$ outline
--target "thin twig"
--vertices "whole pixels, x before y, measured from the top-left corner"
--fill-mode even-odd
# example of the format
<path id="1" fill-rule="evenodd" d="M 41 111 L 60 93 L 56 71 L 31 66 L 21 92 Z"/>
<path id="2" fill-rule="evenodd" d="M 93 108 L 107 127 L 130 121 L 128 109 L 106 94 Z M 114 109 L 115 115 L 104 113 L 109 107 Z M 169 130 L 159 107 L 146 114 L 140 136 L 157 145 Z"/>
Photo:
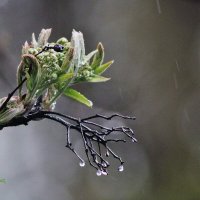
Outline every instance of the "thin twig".
<path id="1" fill-rule="evenodd" d="M 10 93 L 8 95 L 6 99 L 3 103 L 0 108 L 0 113 L 5 107 L 6 109 L 7 104 L 14 94 L 24 83 L 27 79 L 25 77 L 20 84 Z"/>
<path id="2" fill-rule="evenodd" d="M 111 133 L 118 132 L 123 134 L 128 138 L 130 138 L 134 142 L 138 141 L 134 138 L 134 133 L 131 128 L 122 126 L 118 127 L 106 127 L 94 122 L 89 120 L 92 119 L 101 118 L 106 120 L 110 120 L 114 117 L 119 117 L 125 119 L 136 119 L 133 117 L 129 117 L 117 114 L 114 114 L 110 116 L 96 115 L 82 119 L 80 119 L 52 111 L 48 111 L 40 110 L 33 108 L 34 112 L 31 112 L 25 116 L 17 117 L 11 120 L 9 124 L 1 125 L 0 128 L 1 129 L 9 126 L 26 125 L 31 121 L 42 119 L 49 119 L 60 124 L 66 128 L 66 147 L 76 155 L 80 161 L 80 166 L 84 166 L 85 162 L 76 151 L 73 146 L 73 142 L 70 139 L 70 135 L 72 134 L 72 130 L 76 130 L 81 135 L 87 159 L 90 165 L 94 168 L 100 173 L 107 175 L 108 173 L 108 168 L 110 165 L 108 160 L 109 154 L 111 155 L 120 162 L 120 166 L 123 166 L 124 162 L 120 156 L 112 150 L 109 144 L 115 142 L 121 142 L 125 143 L 127 139 L 118 138 Z M 102 152 L 107 152 L 106 155 Z"/>

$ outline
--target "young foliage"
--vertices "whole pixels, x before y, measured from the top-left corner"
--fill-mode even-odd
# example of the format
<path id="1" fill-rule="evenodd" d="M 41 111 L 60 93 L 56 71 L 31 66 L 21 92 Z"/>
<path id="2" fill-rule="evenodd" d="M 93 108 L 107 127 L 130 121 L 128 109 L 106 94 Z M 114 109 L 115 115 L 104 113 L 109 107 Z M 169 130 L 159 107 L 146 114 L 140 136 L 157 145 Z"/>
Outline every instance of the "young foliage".
<path id="1" fill-rule="evenodd" d="M 84 96 L 84 95 L 77 91 L 71 88 L 67 88 L 64 92 L 64 96 L 65 95 L 79 102 L 84 104 L 89 107 L 92 107 L 93 105 L 93 103 Z"/>
<path id="2" fill-rule="evenodd" d="M 128 127 L 105 127 L 91 120 L 98 118 L 111 121 L 113 117 L 119 117 L 125 119 L 136 119 L 133 117 L 123 116 L 118 114 L 114 114 L 109 117 L 101 115 L 97 115 L 82 119 L 78 119 L 73 117 L 54 112 L 56 100 L 62 95 L 70 98 L 91 108 L 93 104 L 89 99 L 79 92 L 73 89 L 73 85 L 85 82 L 104 82 L 110 79 L 101 75 L 112 65 L 113 60 L 103 64 L 104 58 L 104 49 L 101 43 L 97 44 L 97 49 L 86 55 L 85 54 L 85 48 L 83 34 L 74 30 L 70 41 L 63 37 L 54 42 L 48 42 L 51 33 L 51 29 L 42 29 L 37 41 L 33 33 L 31 43 L 25 42 L 22 48 L 22 58 L 17 71 L 17 78 L 18 86 L 6 97 L 0 99 L 0 129 L 11 126 L 26 125 L 31 121 L 41 119 L 50 119 L 66 127 L 67 141 L 67 147 L 79 157 L 80 161 L 80 166 L 84 166 L 85 162 L 76 152 L 70 140 L 71 130 L 75 130 L 79 132 L 83 141 L 86 155 L 89 162 L 97 171 L 97 175 L 108 175 L 109 162 L 106 158 L 111 154 L 116 159 L 120 161 L 119 171 L 123 171 L 123 160 L 110 148 L 109 144 L 113 142 L 125 142 L 125 139 L 116 138 L 112 138 L 114 132 L 120 132 L 130 139 L 134 142 L 136 141 L 132 129 Z M 18 96 L 13 95 L 18 90 Z M 107 152 L 104 156 L 103 153 Z"/>

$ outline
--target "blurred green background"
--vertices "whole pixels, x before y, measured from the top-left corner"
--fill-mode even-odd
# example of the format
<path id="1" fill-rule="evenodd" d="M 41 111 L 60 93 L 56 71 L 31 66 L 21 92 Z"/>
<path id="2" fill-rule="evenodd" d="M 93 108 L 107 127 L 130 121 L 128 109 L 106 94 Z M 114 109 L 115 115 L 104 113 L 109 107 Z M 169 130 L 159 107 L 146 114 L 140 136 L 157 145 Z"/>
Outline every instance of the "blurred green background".
<path id="1" fill-rule="evenodd" d="M 79 86 L 79 90 L 86 94 L 94 103 L 94 108 L 90 109 L 83 106 L 66 98 L 59 99 L 56 110 L 66 114 L 82 117 L 97 113 L 106 114 L 116 112 L 126 115 L 135 115 L 138 119 L 134 122 L 115 120 L 112 125 L 123 124 L 130 126 L 135 130 L 138 143 L 134 145 L 130 142 L 125 145 L 114 145 L 114 149 L 126 160 L 124 173 L 117 173 L 117 163 L 114 162 L 109 176 L 97 178 L 95 170 L 88 166 L 80 168 L 77 158 L 65 148 L 65 132 L 64 128 L 50 121 L 33 122 L 27 127 L 7 128 L 0 133 L 0 178 L 6 178 L 7 184 L 0 184 L 0 200 L 7 200 L 126 200 L 200 200 L 200 59 L 199 55 L 200 45 L 199 35 L 200 31 L 200 1 L 196 0 L 67 0 L 0 0 L 0 97 L 6 96 L 16 84 L 16 71 L 21 55 L 21 47 L 25 40 L 30 41 L 32 32 L 39 33 L 42 28 L 53 28 L 52 40 L 65 36 L 70 39 L 72 28 L 83 32 L 85 40 L 87 53 L 96 48 L 96 44 L 100 41 L 104 44 L 107 60 L 115 59 L 115 63 L 106 74 L 113 80 L 102 84 L 87 84 Z M 74 144 L 82 156 L 82 141 L 79 137 Z"/>

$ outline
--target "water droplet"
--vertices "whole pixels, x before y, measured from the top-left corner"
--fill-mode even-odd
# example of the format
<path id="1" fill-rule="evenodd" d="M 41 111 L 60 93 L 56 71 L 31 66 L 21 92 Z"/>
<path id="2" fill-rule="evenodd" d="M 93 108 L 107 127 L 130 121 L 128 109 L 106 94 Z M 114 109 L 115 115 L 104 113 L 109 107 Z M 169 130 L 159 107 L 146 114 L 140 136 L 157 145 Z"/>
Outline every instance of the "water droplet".
<path id="1" fill-rule="evenodd" d="M 132 138 L 132 142 L 137 142 L 137 139 L 136 138 Z"/>
<path id="2" fill-rule="evenodd" d="M 82 161 L 79 163 L 80 167 L 84 167 L 85 166 L 85 162 L 83 161 Z"/>
<path id="3" fill-rule="evenodd" d="M 99 163 L 99 162 L 96 156 L 95 158 L 95 163 Z"/>
<path id="4" fill-rule="evenodd" d="M 97 176 L 101 176 L 102 175 L 102 171 L 101 170 L 97 170 L 96 174 Z"/>
<path id="5" fill-rule="evenodd" d="M 88 100 L 91 107 L 93 106 L 93 102 L 89 100 Z"/>
<path id="6" fill-rule="evenodd" d="M 107 167 L 107 163 L 103 161 L 102 164 L 103 167 Z"/>
<path id="7" fill-rule="evenodd" d="M 106 175 L 104 176 L 108 175 L 108 172 L 104 171 L 101 171 L 102 175 Z"/>
<path id="8" fill-rule="evenodd" d="M 53 111 L 54 110 L 56 106 L 56 102 L 55 102 L 51 104 L 51 110 Z"/>
<path id="9" fill-rule="evenodd" d="M 124 166 L 122 165 L 120 165 L 118 169 L 119 172 L 123 172 L 124 170 Z"/>
<path id="10" fill-rule="evenodd" d="M 108 150 L 105 155 L 107 157 L 109 157 L 110 154 Z"/>

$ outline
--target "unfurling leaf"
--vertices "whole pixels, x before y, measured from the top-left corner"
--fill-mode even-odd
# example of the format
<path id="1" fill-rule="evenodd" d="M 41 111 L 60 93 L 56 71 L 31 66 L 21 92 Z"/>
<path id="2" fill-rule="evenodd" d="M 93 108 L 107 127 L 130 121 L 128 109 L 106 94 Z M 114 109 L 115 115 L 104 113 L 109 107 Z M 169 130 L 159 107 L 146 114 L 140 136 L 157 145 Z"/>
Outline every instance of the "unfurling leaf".
<path id="1" fill-rule="evenodd" d="M 38 41 L 37 42 L 38 46 L 45 46 L 43 45 L 47 44 L 49 38 L 51 34 L 51 30 L 53 29 L 42 29 L 40 35 L 39 33 Z"/>
<path id="2" fill-rule="evenodd" d="M 98 50 L 96 54 L 95 54 L 92 62 L 91 65 L 92 68 L 95 69 L 99 66 L 102 65 L 104 58 L 104 49 L 102 43 L 99 43 L 97 46 L 97 50 Z"/>
<path id="3" fill-rule="evenodd" d="M 95 50 L 89 53 L 89 54 L 85 56 L 83 63 L 82 62 L 83 65 L 91 59 L 98 51 L 99 50 Z"/>
<path id="4" fill-rule="evenodd" d="M 101 65 L 94 70 L 94 73 L 98 75 L 100 75 L 105 71 L 111 66 L 111 63 L 112 65 L 114 61 L 110 61 L 106 63 L 102 65 Z"/>
<path id="5" fill-rule="evenodd" d="M 111 79 L 109 78 L 97 75 L 96 75 L 92 77 L 87 80 L 89 82 L 105 82 Z"/>
<path id="6" fill-rule="evenodd" d="M 17 75 L 18 79 L 18 83 L 19 85 L 26 76 L 27 82 L 27 89 L 29 97 L 30 98 L 32 97 L 37 89 L 38 83 L 41 76 L 41 68 L 39 63 L 35 56 L 34 56 L 30 54 L 25 54 L 22 56 L 22 60 L 18 68 Z M 21 98 L 21 91 L 22 87 L 20 87 L 19 90 L 19 95 Z"/>
<path id="7" fill-rule="evenodd" d="M 0 113 L 0 124 L 4 124 L 8 122 L 15 117 L 19 115 L 25 111 L 24 108 L 25 107 L 21 104 L 18 104 L 18 107 L 14 108 L 9 108 L 5 111 L 2 113 Z"/>
<path id="8" fill-rule="evenodd" d="M 77 91 L 71 88 L 67 88 L 64 92 L 63 94 L 79 102 L 84 104 L 89 107 L 92 107 L 93 105 L 93 103 L 84 96 L 84 95 Z"/>

